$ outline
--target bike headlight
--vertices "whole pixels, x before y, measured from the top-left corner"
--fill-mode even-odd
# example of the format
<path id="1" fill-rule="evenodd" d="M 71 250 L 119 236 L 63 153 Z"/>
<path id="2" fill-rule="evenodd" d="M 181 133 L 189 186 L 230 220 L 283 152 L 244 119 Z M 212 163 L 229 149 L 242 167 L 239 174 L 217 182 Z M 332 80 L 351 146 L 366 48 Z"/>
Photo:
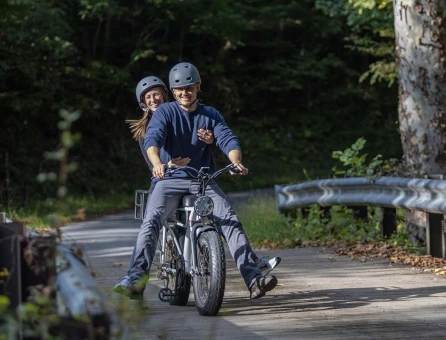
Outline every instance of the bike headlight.
<path id="1" fill-rule="evenodd" d="M 201 196 L 196 199 L 194 203 L 194 209 L 197 214 L 198 215 L 202 217 L 208 216 L 212 213 L 214 208 L 214 204 L 211 198 L 207 196 Z"/>

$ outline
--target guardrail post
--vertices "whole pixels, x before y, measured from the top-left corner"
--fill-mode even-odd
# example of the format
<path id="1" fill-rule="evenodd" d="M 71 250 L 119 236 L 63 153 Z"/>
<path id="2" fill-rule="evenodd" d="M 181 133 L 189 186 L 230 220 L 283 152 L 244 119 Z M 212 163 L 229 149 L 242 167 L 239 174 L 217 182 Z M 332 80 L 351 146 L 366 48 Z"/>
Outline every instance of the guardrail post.
<path id="1" fill-rule="evenodd" d="M 329 219 L 330 221 L 331 217 L 331 207 L 329 206 L 321 206 L 320 209 L 320 218 Z"/>
<path id="2" fill-rule="evenodd" d="M 366 206 L 347 206 L 347 208 L 351 209 L 353 212 L 353 216 L 355 220 L 366 220 L 368 216 L 368 207 Z"/>
<path id="3" fill-rule="evenodd" d="M 7 294 L 11 302 L 9 307 L 12 311 L 22 302 L 22 282 L 21 278 L 22 274 L 21 249 L 20 240 L 20 236 L 5 224 L 0 224 L 0 270 L 2 274 L 6 276 L 3 280 L 0 276 L 0 294 Z"/>
<path id="4" fill-rule="evenodd" d="M 382 218 L 381 227 L 382 235 L 388 238 L 389 237 L 395 232 L 396 232 L 397 227 L 396 218 L 396 208 L 382 208 Z"/>
<path id="5" fill-rule="evenodd" d="M 427 254 L 431 255 L 434 257 L 446 258 L 445 235 L 445 223 L 443 214 L 438 214 L 428 213 L 427 223 L 426 228 L 426 242 Z M 430 174 L 425 177 L 431 179 L 443 180 L 445 175 L 441 174 Z"/>
<path id="6" fill-rule="evenodd" d="M 290 210 L 285 210 L 281 212 L 284 216 L 288 218 L 295 219 L 298 217 L 298 210 L 296 209 L 288 209 Z"/>
<path id="7" fill-rule="evenodd" d="M 445 249 L 446 251 L 445 226 L 444 215 L 442 214 L 428 213 L 428 216 L 426 228 L 426 242 L 427 254 L 432 256 L 441 258 L 445 259 L 446 254 Z"/>
<path id="8" fill-rule="evenodd" d="M 0 212 L 0 224 L 5 223 L 6 223 L 6 214 L 4 212 Z"/>

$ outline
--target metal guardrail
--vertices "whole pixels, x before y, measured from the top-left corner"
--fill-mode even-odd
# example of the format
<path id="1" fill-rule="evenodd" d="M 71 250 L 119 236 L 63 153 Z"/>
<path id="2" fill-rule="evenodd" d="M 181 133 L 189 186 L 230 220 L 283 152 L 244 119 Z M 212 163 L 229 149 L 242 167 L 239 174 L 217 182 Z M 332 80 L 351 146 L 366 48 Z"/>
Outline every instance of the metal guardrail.
<path id="1" fill-rule="evenodd" d="M 275 185 L 276 208 L 278 213 L 283 213 L 297 208 L 301 208 L 316 204 L 324 207 L 335 205 L 360 206 L 377 206 L 390 209 L 402 208 L 414 211 L 423 211 L 428 213 L 426 232 L 426 240 L 427 252 L 433 256 L 446 258 L 446 244 L 444 214 L 446 214 L 446 181 L 435 179 L 402 178 L 394 177 L 381 177 L 375 181 L 371 181 L 364 177 L 356 177 L 354 178 L 322 179 L 289 185 Z"/>
<path id="2" fill-rule="evenodd" d="M 56 281 L 59 315 L 68 319 L 75 319 L 79 317 L 87 318 L 91 322 L 89 333 L 94 333 L 92 329 L 101 329 L 107 339 L 126 339 L 131 338 L 128 328 L 120 318 L 114 306 L 109 303 L 105 296 L 99 288 L 89 269 L 82 260 L 73 253 L 72 249 L 67 246 L 59 243 L 56 247 L 56 271 L 57 269 Z M 92 339 L 96 338 L 93 334 Z"/>
<path id="3" fill-rule="evenodd" d="M 10 274 L 5 287 L 6 293 L 11 301 L 11 307 L 16 308 L 23 300 L 22 291 L 25 285 L 48 283 L 48 276 L 36 278 L 30 269 L 23 266 L 21 240 L 26 237 L 34 247 L 55 249 L 54 257 L 45 261 L 52 261 L 55 269 L 55 277 L 58 313 L 61 318 L 61 332 L 70 338 L 77 339 L 107 339 L 126 340 L 132 337 L 126 324 L 119 316 L 115 307 L 110 304 L 98 286 L 89 269 L 82 260 L 74 253 L 72 248 L 64 244 L 58 244 L 53 236 L 43 236 L 34 230 L 26 228 L 24 223 L 14 223 L 6 218 L 5 213 L 0 213 L 0 268 L 6 268 Z M 79 318 L 89 321 L 79 322 Z M 17 339 L 21 338 L 22 334 L 17 334 Z M 96 336 L 99 329 L 101 336 Z"/>

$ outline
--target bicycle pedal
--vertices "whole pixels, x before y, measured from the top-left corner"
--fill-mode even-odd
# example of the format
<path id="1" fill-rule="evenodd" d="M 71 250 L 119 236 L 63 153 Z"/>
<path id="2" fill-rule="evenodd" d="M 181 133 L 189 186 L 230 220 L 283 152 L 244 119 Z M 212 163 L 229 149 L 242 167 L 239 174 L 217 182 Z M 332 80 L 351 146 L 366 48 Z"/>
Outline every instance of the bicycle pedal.
<path id="1" fill-rule="evenodd" d="M 172 291 L 168 288 L 165 288 L 161 289 L 158 296 L 161 301 L 164 302 L 170 302 L 170 301 L 174 295 Z"/>

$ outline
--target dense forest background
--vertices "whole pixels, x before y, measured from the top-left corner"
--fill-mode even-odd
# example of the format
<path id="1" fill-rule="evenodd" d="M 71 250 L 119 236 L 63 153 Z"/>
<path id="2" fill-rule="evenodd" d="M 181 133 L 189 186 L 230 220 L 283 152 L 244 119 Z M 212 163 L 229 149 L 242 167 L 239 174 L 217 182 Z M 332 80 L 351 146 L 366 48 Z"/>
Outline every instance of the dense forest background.
<path id="1" fill-rule="evenodd" d="M 331 152 L 348 147 L 360 137 L 367 139 L 366 151 L 371 155 L 382 154 L 384 158 L 401 158 L 401 146 L 397 122 L 397 91 L 395 77 L 393 24 L 391 3 L 372 0 L 302 0 L 296 1 L 272 0 L 125 0 L 0 0 L 0 205 L 26 205 L 30 201 L 55 196 L 54 182 L 39 183 L 35 177 L 42 172 L 58 172 L 59 163 L 44 156 L 45 152 L 57 150 L 61 143 L 59 110 L 80 111 L 82 115 L 70 128 L 82 137 L 70 150 L 69 158 L 80 166 L 67 177 L 70 194 L 98 197 L 121 191 L 131 194 L 134 189 L 148 186 L 150 174 L 125 120 L 141 117 L 133 90 L 143 76 L 156 75 L 167 81 L 169 69 L 178 62 L 187 61 L 197 65 L 202 79 L 202 102 L 218 109 L 241 141 L 245 164 L 252 174 L 246 180 L 230 179 L 235 186 L 231 190 L 259 188 L 305 179 L 303 168 L 311 177 L 328 176 L 333 163 Z M 220 165 L 228 161 L 217 152 Z"/>

